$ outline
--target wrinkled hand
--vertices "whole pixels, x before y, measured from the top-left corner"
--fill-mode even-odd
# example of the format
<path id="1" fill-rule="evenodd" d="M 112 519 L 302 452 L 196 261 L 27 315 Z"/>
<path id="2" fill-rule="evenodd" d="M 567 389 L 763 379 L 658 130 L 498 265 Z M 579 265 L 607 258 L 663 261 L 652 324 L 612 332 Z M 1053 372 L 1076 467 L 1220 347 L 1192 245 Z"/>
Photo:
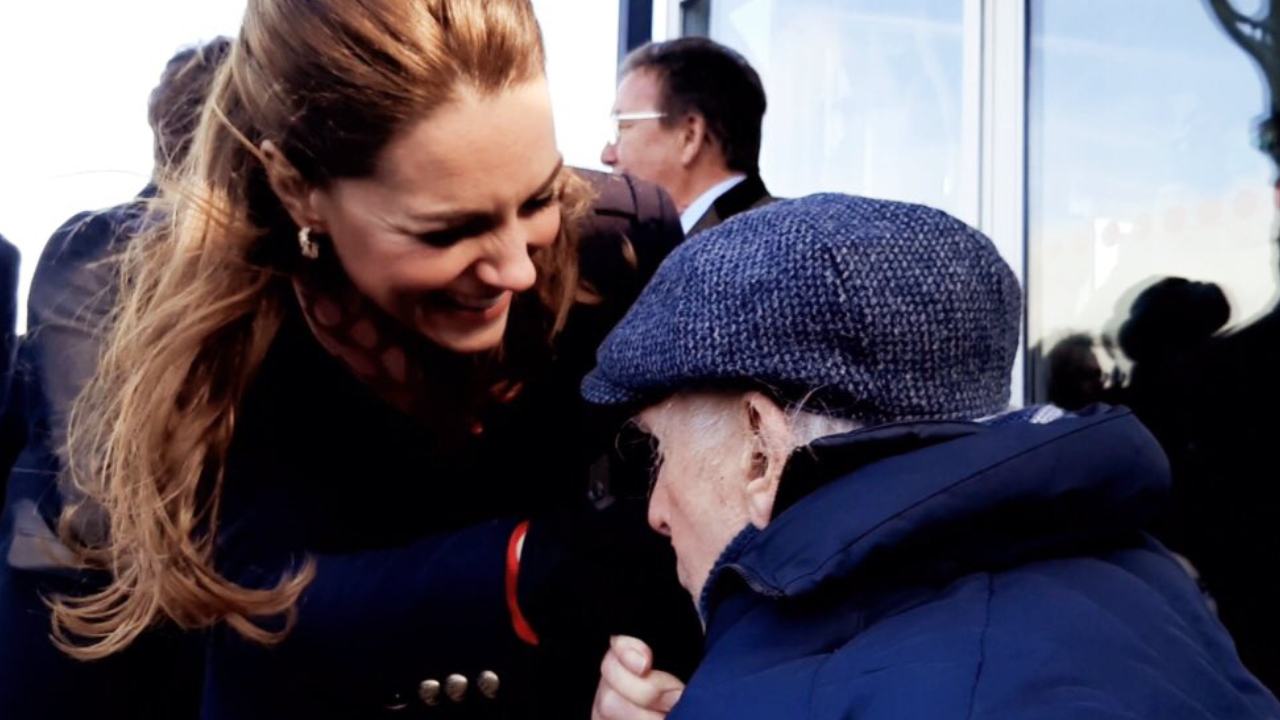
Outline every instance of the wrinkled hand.
<path id="1" fill-rule="evenodd" d="M 626 636 L 616 636 L 611 639 L 610 648 L 601 664 L 601 676 L 592 710 L 592 720 L 662 720 L 679 699 L 685 687 L 683 682 L 673 675 L 652 668 L 653 652 L 642 640 Z"/>

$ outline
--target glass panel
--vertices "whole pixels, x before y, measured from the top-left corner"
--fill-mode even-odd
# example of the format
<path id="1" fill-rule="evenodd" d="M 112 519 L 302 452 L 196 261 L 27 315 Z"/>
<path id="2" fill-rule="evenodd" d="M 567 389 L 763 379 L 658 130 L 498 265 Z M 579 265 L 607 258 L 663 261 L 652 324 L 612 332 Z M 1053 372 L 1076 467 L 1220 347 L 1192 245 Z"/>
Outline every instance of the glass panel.
<path id="1" fill-rule="evenodd" d="M 1075 407 L 1096 399 L 1130 404 L 1165 446 L 1174 468 L 1174 502 L 1159 524 L 1158 535 L 1197 566 L 1246 662 L 1273 690 L 1280 685 L 1280 579 L 1280 478 L 1271 449 L 1279 436 L 1280 328 L 1273 164 L 1256 146 L 1256 126 L 1269 104 L 1260 68 L 1224 31 L 1207 3 L 1154 0 L 1032 0 L 1029 135 L 1029 329 L 1037 397 Z M 1238 10 L 1258 14 L 1270 0 L 1235 1 Z"/>
<path id="2" fill-rule="evenodd" d="M 834 190 L 930 204 L 972 221 L 962 204 L 959 183 L 976 183 L 977 178 L 961 178 L 964 74 L 963 0 L 713 0 L 711 8 L 711 37 L 744 53 L 760 73 L 768 94 L 769 108 L 765 118 L 761 164 L 763 178 L 775 195 L 796 196 L 822 190 Z"/>

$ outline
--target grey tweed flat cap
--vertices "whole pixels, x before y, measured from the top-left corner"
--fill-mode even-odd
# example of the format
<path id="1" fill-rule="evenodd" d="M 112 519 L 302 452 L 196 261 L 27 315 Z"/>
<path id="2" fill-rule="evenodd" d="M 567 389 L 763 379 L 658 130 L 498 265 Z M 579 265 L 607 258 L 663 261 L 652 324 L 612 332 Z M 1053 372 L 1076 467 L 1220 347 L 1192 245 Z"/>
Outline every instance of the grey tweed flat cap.
<path id="1" fill-rule="evenodd" d="M 666 259 L 640 297 L 598 350 L 597 366 L 581 383 L 585 400 L 600 405 L 648 405 L 680 390 L 765 387 L 784 399 L 819 404 L 827 412 L 874 423 L 929 419 L 970 419 L 994 414 L 1007 408 L 1012 364 L 1020 335 L 1021 292 L 1014 274 L 985 235 L 941 211 L 918 205 L 837 194 L 820 194 L 773 204 L 738 216 L 682 244 Z"/>

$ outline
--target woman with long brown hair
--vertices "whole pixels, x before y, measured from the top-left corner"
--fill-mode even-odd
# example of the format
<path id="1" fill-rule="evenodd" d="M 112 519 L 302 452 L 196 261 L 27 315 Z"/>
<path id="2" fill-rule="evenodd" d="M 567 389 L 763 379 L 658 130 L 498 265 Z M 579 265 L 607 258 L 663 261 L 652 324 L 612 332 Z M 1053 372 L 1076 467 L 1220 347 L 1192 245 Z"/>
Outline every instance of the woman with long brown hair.
<path id="1" fill-rule="evenodd" d="M 69 478 L 86 499 L 63 512 L 66 541 L 110 580 L 95 591 L 52 597 L 54 639 L 67 654 L 88 660 L 113 656 L 159 626 L 176 626 L 205 642 L 201 718 L 404 715 L 444 705 L 455 713 L 558 717 L 588 707 L 606 632 L 639 633 L 626 607 L 684 608 L 677 595 L 628 571 L 627 562 L 648 552 L 612 535 L 609 520 L 572 511 L 591 451 L 575 392 L 591 332 L 572 329 L 576 308 L 618 305 L 608 289 L 579 281 L 577 232 L 591 199 L 587 183 L 564 167 L 555 143 L 538 28 L 528 0 L 250 0 L 241 33 L 207 103 L 186 166 L 160 195 L 148 229 L 130 243 L 122 262 L 121 294 L 98 368 L 73 410 L 65 456 Z M 70 531 L 96 519 L 106 526 L 100 542 Z"/>

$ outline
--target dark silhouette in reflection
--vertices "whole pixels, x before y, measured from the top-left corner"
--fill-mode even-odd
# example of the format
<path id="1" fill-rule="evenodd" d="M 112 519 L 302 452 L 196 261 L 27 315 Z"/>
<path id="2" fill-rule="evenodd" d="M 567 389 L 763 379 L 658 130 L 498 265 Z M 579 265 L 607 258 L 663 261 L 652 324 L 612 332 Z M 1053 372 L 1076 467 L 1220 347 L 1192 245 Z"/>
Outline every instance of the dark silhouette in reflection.
<path id="1" fill-rule="evenodd" d="M 1120 347 L 1135 364 L 1120 395 L 1156 435 L 1171 459 L 1174 482 L 1170 505 L 1156 533 L 1197 567 L 1207 588 L 1218 602 L 1221 619 L 1232 633 L 1244 662 L 1274 690 L 1280 687 L 1280 491 L 1275 442 L 1280 438 L 1280 307 L 1239 330 L 1215 335 L 1231 314 L 1225 295 L 1217 285 L 1167 277 L 1139 295 L 1119 333 Z"/>
<path id="2" fill-rule="evenodd" d="M 1225 325 L 1230 315 L 1230 306 L 1221 288 L 1211 283 L 1195 282 L 1184 278 L 1168 277 L 1156 282 L 1137 294 L 1118 333 L 1118 346 L 1133 365 L 1126 384 L 1117 390 L 1117 399 L 1130 406 L 1158 437 L 1177 468 L 1183 465 L 1189 440 L 1185 429 L 1194 419 L 1185 416 L 1191 409 L 1187 371 L 1196 364 L 1194 358 L 1203 353 L 1212 336 Z M 1161 533 L 1166 541 L 1181 547 L 1181 523 L 1174 523 Z M 1178 498 L 1181 488 L 1175 483 L 1175 508 L 1180 509 Z"/>
<path id="3" fill-rule="evenodd" d="M 1047 394 L 1049 402 L 1062 408 L 1074 411 L 1099 402 L 1109 402 L 1109 378 L 1104 372 L 1096 352 L 1098 344 L 1091 335 L 1084 333 L 1074 333 L 1057 342 L 1046 356 L 1046 370 L 1048 379 Z"/>
<path id="4" fill-rule="evenodd" d="M 1148 363 L 1159 362 L 1198 346 L 1223 327 L 1230 317 L 1231 307 L 1221 288 L 1214 283 L 1198 282 L 1178 277 L 1167 277 L 1153 284 L 1137 296 L 1130 310 L 1129 316 L 1119 330 L 1119 346 L 1135 362 Z"/>
<path id="5" fill-rule="evenodd" d="M 1232 633 L 1245 664 L 1274 691 L 1280 690 L 1280 473 L 1276 463 L 1280 419 L 1280 304 L 1241 328 L 1220 333 L 1231 312 L 1221 287 L 1168 277 L 1139 294 L 1118 334 L 1119 345 L 1134 364 L 1122 397 L 1157 436 L 1171 459 L 1174 483 L 1171 503 L 1157 534 L 1198 568 L 1207 588 L 1217 601 L 1222 621 Z M 1252 16 L 1236 10 L 1229 0 L 1206 0 L 1211 11 L 1228 36 L 1261 67 L 1269 93 L 1268 108 L 1258 126 L 1256 145 L 1280 167 L 1280 59 L 1275 42 L 1280 30 L 1280 17 L 1269 0 Z"/>
<path id="6" fill-rule="evenodd" d="M 1071 410 L 1099 401 L 1129 405 L 1160 441 L 1172 464 L 1173 486 L 1169 504 L 1152 531 L 1195 566 L 1205 587 L 1216 602 L 1221 620 L 1231 632 L 1244 663 L 1274 691 L 1280 688 L 1280 474 L 1276 460 L 1280 429 L 1280 304 L 1242 328 L 1223 332 L 1232 308 L 1219 285 L 1166 276 L 1136 294 L 1114 338 L 1078 332 L 1058 341 L 1044 357 L 1048 401 Z M 1128 373 L 1104 373 L 1097 354 L 1115 343 L 1132 365 Z"/>
<path id="7" fill-rule="evenodd" d="M 1233 635 L 1243 662 L 1274 691 L 1280 691 L 1280 467 L 1280 300 L 1259 317 L 1237 328 L 1228 328 L 1232 310 L 1225 291 L 1216 284 L 1166 276 L 1144 288 L 1133 288 L 1116 330 L 1101 335 L 1075 334 L 1057 343 L 1043 359 L 1048 399 L 1069 409 L 1096 399 L 1129 405 L 1156 436 L 1170 458 L 1174 478 L 1170 502 L 1154 531 L 1165 543 L 1191 561 L 1218 607 L 1220 618 Z M 1205 0 L 1210 11 L 1229 37 L 1261 67 L 1270 96 L 1254 142 L 1280 168 L 1280 59 L 1275 42 L 1280 33 L 1280 17 L 1269 0 L 1253 16 L 1238 11 L 1229 0 Z M 1116 370 L 1110 389 L 1098 361 L 1098 347 L 1117 346 L 1129 364 L 1123 376 Z"/>

